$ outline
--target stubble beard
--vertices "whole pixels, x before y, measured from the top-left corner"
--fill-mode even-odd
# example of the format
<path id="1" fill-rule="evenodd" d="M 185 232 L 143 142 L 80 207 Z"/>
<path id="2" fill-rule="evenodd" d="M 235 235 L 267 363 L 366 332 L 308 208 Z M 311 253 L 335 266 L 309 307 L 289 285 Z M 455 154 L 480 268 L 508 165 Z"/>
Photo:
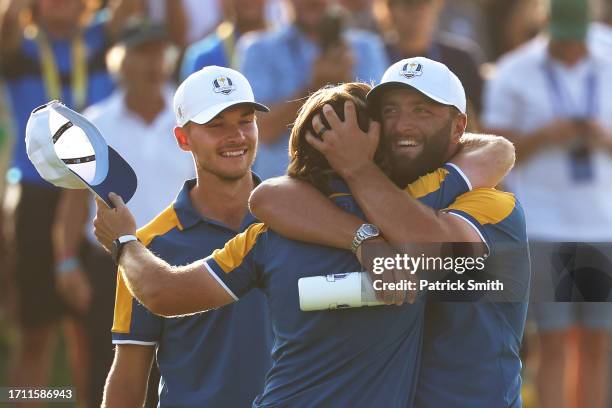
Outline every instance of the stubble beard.
<path id="1" fill-rule="evenodd" d="M 391 172 L 392 178 L 396 185 L 402 188 L 415 181 L 420 177 L 429 173 L 441 167 L 446 161 L 446 155 L 449 147 L 452 125 L 452 119 L 449 119 L 445 126 L 434 134 L 426 139 L 424 143 L 423 150 L 417 157 L 411 159 L 399 154 L 396 155 L 392 150 L 392 145 L 390 142 L 388 150 L 390 156 Z"/>

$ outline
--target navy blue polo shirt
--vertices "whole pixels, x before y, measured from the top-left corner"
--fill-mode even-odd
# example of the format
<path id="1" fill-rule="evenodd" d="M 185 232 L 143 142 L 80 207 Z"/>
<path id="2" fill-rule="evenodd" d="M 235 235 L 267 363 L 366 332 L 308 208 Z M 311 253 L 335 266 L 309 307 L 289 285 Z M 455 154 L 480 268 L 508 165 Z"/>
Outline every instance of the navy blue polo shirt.
<path id="1" fill-rule="evenodd" d="M 362 270 L 360 264 L 351 252 L 287 239 L 267 228 L 265 224 L 255 223 L 205 260 L 206 269 L 222 281 L 229 294 L 236 298 L 250 295 L 253 288 L 260 288 L 267 297 L 276 341 L 272 352 L 273 366 L 267 377 L 264 390 L 254 402 L 253 407 L 412 407 L 419 371 L 424 309 L 424 301 L 422 297 L 413 305 L 368 307 L 330 311 L 302 312 L 299 307 L 298 278 Z M 451 204 L 457 196 L 469 190 L 468 184 L 456 167 L 448 165 L 418 180 L 406 189 L 423 202 L 443 208 Z M 336 204 L 348 212 L 364 217 L 346 186 L 334 184 L 336 191 L 331 197 Z"/>
<path id="2" fill-rule="evenodd" d="M 11 104 L 15 129 L 17 136 L 13 154 L 12 165 L 21 175 L 21 181 L 43 185 L 52 186 L 41 178 L 27 156 L 25 144 L 25 127 L 30 114 L 33 109 L 50 101 L 46 91 L 41 69 L 41 58 L 38 45 L 34 38 L 24 37 L 19 48 L 11 55 L 0 63 L 0 70 L 4 78 L 8 96 Z M 86 51 L 88 77 L 86 106 L 96 103 L 111 94 L 114 87 L 113 81 L 107 71 L 105 61 L 105 54 L 110 45 L 110 41 L 106 32 L 104 20 L 97 19 L 85 29 L 83 35 Z M 72 54 L 72 39 L 55 40 L 49 39 L 60 77 L 61 87 L 61 101 L 70 108 L 75 108 L 71 88 Z"/>
<path id="3" fill-rule="evenodd" d="M 521 205 L 512 194 L 492 189 L 476 189 L 458 197 L 445 211 L 462 218 L 470 223 L 478 232 L 490 250 L 484 271 L 480 274 L 466 273 L 463 277 L 476 279 L 481 282 L 499 280 L 504 283 L 504 290 L 492 297 L 476 298 L 468 292 L 453 294 L 452 303 L 429 292 L 426 306 L 421 373 L 419 378 L 416 406 L 420 408 L 462 408 L 521 407 L 521 362 L 519 353 L 525 325 L 530 278 L 530 264 L 524 214 Z"/>
<path id="4" fill-rule="evenodd" d="M 263 388 L 265 375 L 271 365 L 270 352 L 273 340 L 264 296 L 256 290 L 234 304 L 209 312 L 176 318 L 166 318 L 152 314 L 130 295 L 122 276 L 118 273 L 118 279 L 113 330 L 113 344 L 135 344 L 155 346 L 161 378 L 160 385 L 160 407 L 245 407 L 250 405 L 255 397 Z M 184 265 L 202 258 L 235 236 L 236 232 L 222 223 L 202 217 L 193 206 L 188 192 L 195 184 L 195 179 L 185 183 L 175 202 L 150 223 L 138 231 L 138 237 L 151 251 L 172 265 Z M 256 221 L 250 213 L 243 222 L 241 231 Z"/>

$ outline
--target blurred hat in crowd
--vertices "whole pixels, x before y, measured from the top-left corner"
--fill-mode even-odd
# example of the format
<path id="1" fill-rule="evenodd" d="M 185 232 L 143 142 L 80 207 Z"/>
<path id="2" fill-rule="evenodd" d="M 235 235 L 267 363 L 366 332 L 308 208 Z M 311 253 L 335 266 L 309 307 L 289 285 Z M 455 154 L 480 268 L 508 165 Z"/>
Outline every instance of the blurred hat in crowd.
<path id="1" fill-rule="evenodd" d="M 120 31 L 117 38 L 117 45 L 123 45 L 129 49 L 149 42 L 162 41 L 170 41 L 168 34 L 163 25 L 149 21 L 148 19 L 140 17 L 133 17 L 128 20 Z"/>
<path id="2" fill-rule="evenodd" d="M 462 84 L 458 77 L 444 64 L 424 57 L 415 57 L 399 61 L 389 67 L 385 72 L 379 84 L 370 91 L 367 96 L 367 104 L 371 107 L 376 105 L 383 91 L 391 88 L 406 87 L 415 89 L 438 103 L 456 107 L 461 113 L 466 114 L 466 95 Z"/>
<path id="3" fill-rule="evenodd" d="M 549 27 L 550 35 L 552 39 L 561 40 L 585 40 L 590 18 L 588 0 L 551 0 L 550 8 Z"/>
<path id="4" fill-rule="evenodd" d="M 240 104 L 251 104 L 255 110 L 269 112 L 268 107 L 256 101 L 250 84 L 244 75 L 233 69 L 217 66 L 207 66 L 192 74 L 183 81 L 176 91 L 174 99 L 174 107 L 177 125 L 182 127 L 190 121 L 200 124 L 205 124 L 227 108 Z"/>

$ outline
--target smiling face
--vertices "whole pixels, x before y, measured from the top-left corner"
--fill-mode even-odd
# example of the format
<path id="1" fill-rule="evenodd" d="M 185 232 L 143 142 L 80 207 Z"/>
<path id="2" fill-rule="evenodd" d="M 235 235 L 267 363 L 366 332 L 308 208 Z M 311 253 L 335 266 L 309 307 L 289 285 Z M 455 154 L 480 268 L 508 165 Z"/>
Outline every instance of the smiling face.
<path id="1" fill-rule="evenodd" d="M 220 179 L 230 181 L 238 180 L 248 174 L 254 161 L 257 147 L 258 132 L 254 108 L 246 103 L 228 108 L 216 116 L 210 121 L 204 124 L 198 124 L 190 122 L 183 127 L 174 128 L 178 144 L 183 150 L 191 152 L 194 158 L 199 178 L 208 175 L 213 175 Z"/>
<path id="2" fill-rule="evenodd" d="M 392 169 L 392 177 L 397 184 L 403 186 L 415 180 L 419 177 L 440 167 L 457 148 L 459 139 L 463 133 L 466 123 L 466 117 L 453 108 L 436 102 L 414 89 L 403 87 L 388 90 L 381 95 L 379 106 L 382 123 L 382 132 L 384 136 Z"/>

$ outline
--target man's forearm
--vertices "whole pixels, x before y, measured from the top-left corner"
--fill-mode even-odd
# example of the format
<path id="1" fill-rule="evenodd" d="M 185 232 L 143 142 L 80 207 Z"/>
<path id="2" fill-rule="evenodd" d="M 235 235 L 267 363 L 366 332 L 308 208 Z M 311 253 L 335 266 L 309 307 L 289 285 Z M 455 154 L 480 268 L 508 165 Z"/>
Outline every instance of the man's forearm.
<path id="1" fill-rule="evenodd" d="M 521 135 L 515 132 L 502 130 L 494 130 L 495 133 L 504 136 L 512 143 L 513 143 L 516 151 L 516 162 L 517 164 L 525 161 L 538 152 L 550 144 L 546 134 L 535 130 L 531 135 Z"/>
<path id="2" fill-rule="evenodd" d="M 122 344 L 116 346 L 113 364 L 110 369 L 104 391 L 103 397 L 102 408 L 126 408 L 143 407 L 145 403 L 146 399 L 148 380 L 151 366 L 154 359 L 154 355 L 155 347 L 129 344 Z"/>
<path id="3" fill-rule="evenodd" d="M 515 161 L 515 150 L 513 144 L 503 137 L 490 135 L 472 134 L 465 134 L 461 139 L 461 148 L 457 154 L 451 158 L 450 162 L 456 164 L 466 176 L 473 188 L 489 187 L 494 187 L 499 184 L 512 168 Z"/>
<path id="4" fill-rule="evenodd" d="M 166 29 L 170 36 L 174 44 L 183 49 L 187 46 L 187 31 L 188 23 L 185 9 L 184 2 L 172 0 L 165 0 L 166 16 L 166 21 L 165 23 Z"/>
<path id="5" fill-rule="evenodd" d="M 120 260 L 119 265 L 125 279 L 128 287 L 133 296 L 149 309 L 155 313 L 158 308 L 159 298 L 163 295 L 163 291 L 168 275 L 172 274 L 172 267 L 162 260 L 156 257 L 143 245 L 135 240 L 124 245 Z"/>
<path id="6" fill-rule="evenodd" d="M 107 22 L 106 27 L 107 31 L 112 38 L 116 37 L 120 32 L 125 23 L 131 16 L 144 14 L 146 5 L 142 0 L 117 0 L 109 4 L 111 12 L 109 20 Z"/>
<path id="7" fill-rule="evenodd" d="M 422 204 L 405 192 L 396 187 L 393 183 L 372 161 L 357 169 L 345 178 L 355 198 L 366 217 L 381 230 L 386 240 L 395 247 L 401 247 L 409 243 L 438 242 L 445 242 L 450 239 L 438 217 L 438 213 Z"/>
<path id="8" fill-rule="evenodd" d="M 282 235 L 292 239 L 344 249 L 350 248 L 355 232 L 364 221 L 354 215 L 342 210 L 320 192 L 308 183 L 285 176 L 267 181 L 255 189 L 252 194 L 249 203 L 250 209 L 257 218 L 265 222 L 269 227 Z M 278 205 L 279 201 L 284 205 Z"/>
<path id="9" fill-rule="evenodd" d="M 0 56 L 5 57 L 13 50 L 19 46 L 21 35 L 21 27 L 19 23 L 19 17 L 21 12 L 30 2 L 27 0 L 4 0 L 0 2 Z"/>
<path id="10" fill-rule="evenodd" d="M 130 292 L 148 309 L 153 313 L 164 316 L 176 316 L 205 311 L 225 305 L 234 301 L 232 297 L 204 267 L 201 260 L 184 266 L 172 266 L 154 255 L 143 245 L 135 240 L 125 244 L 120 259 L 120 268 Z"/>

